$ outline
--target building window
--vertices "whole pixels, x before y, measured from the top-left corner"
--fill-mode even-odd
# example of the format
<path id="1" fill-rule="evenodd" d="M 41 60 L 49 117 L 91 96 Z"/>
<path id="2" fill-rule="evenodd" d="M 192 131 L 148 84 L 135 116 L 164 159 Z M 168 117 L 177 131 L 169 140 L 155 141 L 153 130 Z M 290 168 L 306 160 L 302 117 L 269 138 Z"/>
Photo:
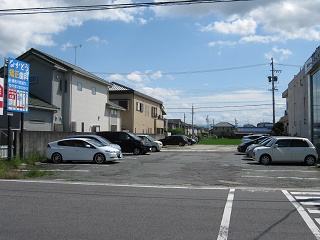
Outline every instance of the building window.
<path id="1" fill-rule="evenodd" d="M 63 91 L 62 87 L 63 89 L 63 82 L 60 78 L 59 85 L 59 91 L 62 92 Z"/>
<path id="2" fill-rule="evenodd" d="M 82 91 L 82 83 L 78 82 L 77 85 L 77 89 L 78 91 Z"/>
<path id="3" fill-rule="evenodd" d="M 143 107 L 144 107 L 142 103 L 137 102 L 136 105 L 136 110 L 142 112 L 143 112 Z"/>
<path id="4" fill-rule="evenodd" d="M 93 87 L 91 89 L 92 94 L 95 95 L 96 95 L 96 89 L 97 88 Z"/>
<path id="5" fill-rule="evenodd" d="M 157 108 L 155 107 L 151 107 L 151 115 L 154 119 L 155 118 L 158 116 L 157 113 Z"/>
<path id="6" fill-rule="evenodd" d="M 111 109 L 111 116 L 113 117 L 117 117 L 117 110 L 113 109 Z"/>
<path id="7" fill-rule="evenodd" d="M 111 131 L 117 131 L 117 125 L 111 125 Z"/>

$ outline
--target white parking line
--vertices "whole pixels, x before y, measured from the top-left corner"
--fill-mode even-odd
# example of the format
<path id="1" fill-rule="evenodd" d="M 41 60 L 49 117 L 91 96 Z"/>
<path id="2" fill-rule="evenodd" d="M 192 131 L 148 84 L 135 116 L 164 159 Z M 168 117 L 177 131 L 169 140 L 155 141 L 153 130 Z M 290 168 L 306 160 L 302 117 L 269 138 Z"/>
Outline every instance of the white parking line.
<path id="1" fill-rule="evenodd" d="M 244 178 L 261 178 L 276 179 L 288 179 L 303 180 L 320 180 L 320 178 L 313 178 L 297 177 L 279 177 L 263 176 L 256 176 L 246 175 L 241 176 Z"/>
<path id="2" fill-rule="evenodd" d="M 227 240 L 228 236 L 230 221 L 232 209 L 233 202 L 235 189 L 230 189 L 229 193 L 225 207 L 221 223 L 220 228 L 219 234 L 217 240 Z"/>
<path id="3" fill-rule="evenodd" d="M 286 169 L 280 170 L 266 170 L 250 169 L 241 169 L 244 171 L 248 171 L 263 172 L 298 172 L 309 173 L 313 173 L 317 172 L 317 173 L 320 171 L 308 170 L 284 170 Z"/>
<path id="4" fill-rule="evenodd" d="M 300 203 L 295 200 L 295 198 L 290 195 L 287 190 L 282 190 L 283 193 L 294 206 L 297 210 L 305 222 L 316 238 L 316 239 L 320 240 L 320 230 L 312 219 L 304 209 Z"/>

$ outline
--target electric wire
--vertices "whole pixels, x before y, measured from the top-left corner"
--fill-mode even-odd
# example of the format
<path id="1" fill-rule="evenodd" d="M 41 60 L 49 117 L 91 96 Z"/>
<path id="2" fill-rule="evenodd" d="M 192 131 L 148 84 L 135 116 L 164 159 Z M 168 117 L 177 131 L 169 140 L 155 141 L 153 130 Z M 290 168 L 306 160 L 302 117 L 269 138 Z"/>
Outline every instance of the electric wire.
<path id="1" fill-rule="evenodd" d="M 147 7 L 162 6 L 185 5 L 199 4 L 212 3 L 224 3 L 239 2 L 243 2 L 254 1 L 252 0 L 181 0 L 177 1 L 173 1 L 151 2 L 147 2 L 125 3 L 116 4 L 96 5 L 70 6 L 62 7 L 52 7 L 32 8 L 0 9 L 0 16 L 11 15 L 41 14 L 54 13 L 82 12 L 87 11 L 95 11 L 104 10 L 121 9 L 134 8 Z"/>
<path id="2" fill-rule="evenodd" d="M 252 68 L 256 67 L 269 65 L 269 63 L 262 63 L 260 64 L 250 65 L 234 67 L 221 68 L 213 69 L 202 70 L 186 71 L 181 71 L 165 72 L 161 72 L 162 75 L 171 75 L 190 74 L 195 74 L 213 72 L 226 71 L 235 70 L 239 69 Z M 90 73 L 96 74 L 100 74 L 113 75 L 117 74 L 122 75 L 128 75 L 133 73 L 125 73 L 107 72 L 92 72 Z M 149 72 L 143 73 L 136 72 L 135 74 L 141 76 L 146 76 L 155 74 L 153 72 Z"/>

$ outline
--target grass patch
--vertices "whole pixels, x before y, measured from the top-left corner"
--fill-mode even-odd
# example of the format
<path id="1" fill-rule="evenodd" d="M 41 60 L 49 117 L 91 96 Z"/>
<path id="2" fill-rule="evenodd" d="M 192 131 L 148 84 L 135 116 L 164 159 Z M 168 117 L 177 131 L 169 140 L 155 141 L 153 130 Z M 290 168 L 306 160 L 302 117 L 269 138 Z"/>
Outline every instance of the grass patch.
<path id="1" fill-rule="evenodd" d="M 41 177 L 49 173 L 42 171 L 39 170 L 35 164 L 37 162 L 42 162 L 46 159 L 38 154 L 33 154 L 27 157 L 26 157 L 24 161 L 22 161 L 19 157 L 15 157 L 10 160 L 11 161 L 5 160 L 0 160 L 0 178 L 3 179 L 19 179 L 32 178 Z"/>
<path id="2" fill-rule="evenodd" d="M 201 139 L 199 142 L 199 144 L 210 145 L 239 145 L 241 143 L 241 139 L 235 139 L 219 138 L 208 138 L 204 139 Z"/>

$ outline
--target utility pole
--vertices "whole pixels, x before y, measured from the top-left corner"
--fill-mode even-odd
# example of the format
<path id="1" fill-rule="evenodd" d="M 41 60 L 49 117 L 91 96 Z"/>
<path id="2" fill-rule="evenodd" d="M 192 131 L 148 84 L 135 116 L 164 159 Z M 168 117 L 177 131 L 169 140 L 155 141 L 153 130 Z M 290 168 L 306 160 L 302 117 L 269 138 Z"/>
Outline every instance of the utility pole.
<path id="1" fill-rule="evenodd" d="M 192 137 L 194 137 L 194 127 L 193 122 L 194 108 L 192 103 Z"/>
<path id="2" fill-rule="evenodd" d="M 184 134 L 186 134 L 186 128 L 185 119 L 186 117 L 184 112 L 184 127 L 183 125 L 184 130 Z"/>
<path id="3" fill-rule="evenodd" d="M 271 81 L 272 85 L 272 90 L 271 88 L 272 94 L 272 98 L 273 114 L 273 125 L 275 125 L 275 89 L 276 91 L 275 87 L 275 83 L 278 79 L 277 76 L 274 76 L 274 71 L 275 73 L 274 66 L 273 58 L 271 58 L 271 64 L 270 64 L 272 69 L 271 70 L 271 76 L 268 77 L 270 83 Z"/>

